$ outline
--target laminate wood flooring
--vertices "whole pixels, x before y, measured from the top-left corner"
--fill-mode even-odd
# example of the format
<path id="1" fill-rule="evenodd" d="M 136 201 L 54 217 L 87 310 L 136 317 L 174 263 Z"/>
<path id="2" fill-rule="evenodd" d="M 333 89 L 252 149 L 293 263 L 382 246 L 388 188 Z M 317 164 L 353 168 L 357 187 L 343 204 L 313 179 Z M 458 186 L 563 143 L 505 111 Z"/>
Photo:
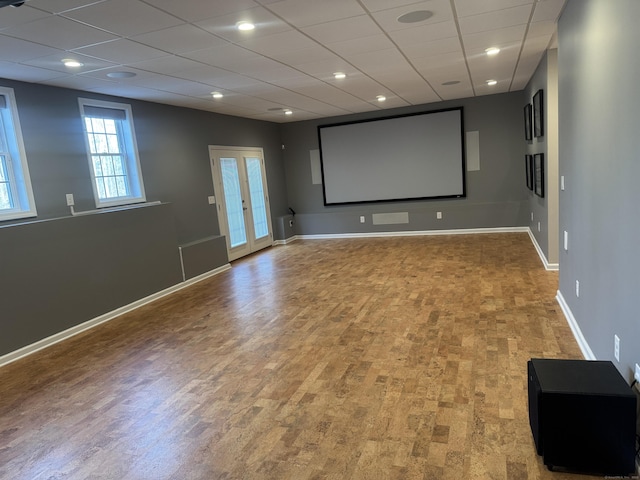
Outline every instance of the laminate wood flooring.
<path id="1" fill-rule="evenodd" d="M 247 479 L 307 480 L 328 479 L 581 479 L 590 477 L 548 472 L 536 454 L 528 422 L 526 361 L 532 357 L 583 358 L 555 299 L 558 273 L 544 270 L 527 233 L 491 234 L 299 241 L 266 250 L 234 263 L 232 269 L 0 369 L 0 478 L 13 480 L 68 479 Z"/>

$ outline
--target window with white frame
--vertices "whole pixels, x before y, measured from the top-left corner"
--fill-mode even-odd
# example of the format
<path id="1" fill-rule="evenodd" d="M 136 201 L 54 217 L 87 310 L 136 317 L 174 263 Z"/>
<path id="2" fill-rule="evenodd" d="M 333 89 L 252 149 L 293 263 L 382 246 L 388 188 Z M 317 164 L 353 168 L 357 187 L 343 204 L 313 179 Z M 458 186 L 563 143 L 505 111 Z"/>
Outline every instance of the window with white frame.
<path id="1" fill-rule="evenodd" d="M 0 87 L 0 221 L 32 217 L 36 217 L 36 211 L 27 162 L 13 88 Z"/>
<path id="2" fill-rule="evenodd" d="M 92 174 L 92 182 L 96 207 L 107 207 L 131 204 L 145 201 L 145 195 L 133 125 L 131 107 L 126 104 L 99 101 L 80 98 L 79 103 L 82 116 L 89 162 Z"/>

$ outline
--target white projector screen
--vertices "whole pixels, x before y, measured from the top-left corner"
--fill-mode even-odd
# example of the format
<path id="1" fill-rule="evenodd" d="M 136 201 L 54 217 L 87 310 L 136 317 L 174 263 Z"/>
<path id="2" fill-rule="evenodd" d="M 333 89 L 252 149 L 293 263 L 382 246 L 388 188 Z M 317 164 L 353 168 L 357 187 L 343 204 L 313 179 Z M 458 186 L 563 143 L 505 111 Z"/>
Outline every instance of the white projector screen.
<path id="1" fill-rule="evenodd" d="M 462 197 L 466 195 L 465 172 L 463 111 L 462 107 L 451 109 L 356 122 L 318 126 L 324 198 L 325 205 L 453 197 Z"/>

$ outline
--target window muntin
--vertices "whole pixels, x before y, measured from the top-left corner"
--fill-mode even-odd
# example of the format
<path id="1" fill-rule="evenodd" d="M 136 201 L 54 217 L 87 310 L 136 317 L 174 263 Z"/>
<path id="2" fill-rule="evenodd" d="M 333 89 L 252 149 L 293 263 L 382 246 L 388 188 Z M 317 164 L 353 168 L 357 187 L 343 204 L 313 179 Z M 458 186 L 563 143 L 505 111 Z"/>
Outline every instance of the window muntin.
<path id="1" fill-rule="evenodd" d="M 0 86 L 0 221 L 32 217 L 36 216 L 36 211 L 20 126 L 13 89 Z"/>
<path id="2" fill-rule="evenodd" d="M 80 103 L 82 114 L 95 199 L 97 207 L 114 206 L 141 202 L 145 201 L 144 190 L 131 118 L 131 110 L 129 105 L 80 99 Z"/>

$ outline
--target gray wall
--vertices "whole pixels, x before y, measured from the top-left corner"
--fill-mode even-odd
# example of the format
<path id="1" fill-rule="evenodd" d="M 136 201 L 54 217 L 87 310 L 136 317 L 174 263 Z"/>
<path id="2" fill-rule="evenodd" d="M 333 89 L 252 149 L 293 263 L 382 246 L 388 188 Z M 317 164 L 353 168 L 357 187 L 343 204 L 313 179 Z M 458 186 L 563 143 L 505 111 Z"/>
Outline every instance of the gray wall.
<path id="1" fill-rule="evenodd" d="M 182 279 L 171 204 L 163 204 L 114 212 L 55 219 L 45 221 L 0 227 L 0 290 L 2 294 L 2 314 L 0 318 L 0 356 L 109 312 L 179 283 Z"/>
<path id="2" fill-rule="evenodd" d="M 640 17 L 640 3 L 636 0 L 570 0 L 559 21 L 559 47 L 558 51 L 560 174 L 565 176 L 565 191 L 560 192 L 560 236 L 565 229 L 569 235 L 569 251 L 560 250 L 560 290 L 592 351 L 598 359 L 611 359 L 626 378 L 631 379 L 634 363 L 640 363 L 640 222 L 638 218 L 640 165 L 638 137 L 640 130 L 640 97 L 638 93 L 640 36 L 637 21 Z M 620 363 L 613 361 L 613 343 L 614 333 L 621 338 Z M 580 297 L 576 296 L 575 281 L 580 281 Z"/>
<path id="3" fill-rule="evenodd" d="M 215 206 L 208 205 L 207 197 L 215 194 L 209 160 L 208 145 L 216 144 L 260 147 L 264 149 L 272 218 L 276 219 L 287 213 L 286 185 L 278 125 L 195 110 L 0 79 L 0 85 L 14 88 L 38 215 L 35 220 L 0 222 L 0 284 L 2 311 L 0 318 L 0 356 L 179 283 L 183 281 L 178 246 L 196 243 L 199 247 L 190 249 L 185 267 L 187 278 L 201 273 L 204 260 L 211 269 L 228 263 L 225 242 L 221 240 Z M 95 210 L 77 97 L 93 98 L 131 104 L 147 200 L 171 204 L 113 212 L 72 217 L 65 201 L 65 193 L 74 193 L 76 211 Z"/>
<path id="4" fill-rule="evenodd" d="M 178 242 L 182 244 L 220 234 L 215 206 L 208 205 L 207 197 L 215 194 L 209 162 L 208 146 L 213 144 L 263 147 L 271 202 L 271 213 L 273 218 L 287 213 L 286 188 L 279 130 L 277 124 L 152 103 L 0 79 L 0 85 L 14 88 L 38 213 L 38 220 L 68 216 L 69 210 L 65 201 L 65 193 L 74 193 L 77 211 L 95 209 L 77 99 L 81 97 L 126 103 L 131 104 L 147 200 L 173 203 Z"/>
<path id="5" fill-rule="evenodd" d="M 526 142 L 526 153 L 532 155 L 540 153 L 544 154 L 545 164 L 545 197 L 538 197 L 534 192 L 527 189 L 528 203 L 530 213 L 528 217 L 529 226 L 548 263 L 558 265 L 558 203 L 559 199 L 558 168 L 558 134 L 557 121 L 558 117 L 557 66 L 557 50 L 553 49 L 545 53 L 533 76 L 524 91 L 523 110 L 525 104 L 529 103 L 533 104 L 533 97 L 539 89 L 543 89 L 544 133 L 542 137 L 533 137 L 531 141 Z"/>
<path id="6" fill-rule="evenodd" d="M 296 212 L 296 234 L 322 234 L 409 231 L 523 226 L 527 225 L 528 206 L 523 164 L 522 91 L 384 111 L 383 113 L 368 113 L 282 125 L 282 139 L 285 146 L 284 154 L 289 204 Z M 465 131 L 479 131 L 480 153 L 480 170 L 467 172 L 467 197 L 462 199 L 449 199 L 407 202 L 395 202 L 324 207 L 321 185 L 312 184 L 311 175 L 310 150 L 318 149 L 317 125 L 446 108 L 464 106 Z M 409 224 L 391 225 L 372 225 L 371 213 L 409 212 Z M 441 220 L 436 219 L 436 211 L 444 213 Z M 358 218 L 365 215 L 366 223 L 362 224 Z"/>

